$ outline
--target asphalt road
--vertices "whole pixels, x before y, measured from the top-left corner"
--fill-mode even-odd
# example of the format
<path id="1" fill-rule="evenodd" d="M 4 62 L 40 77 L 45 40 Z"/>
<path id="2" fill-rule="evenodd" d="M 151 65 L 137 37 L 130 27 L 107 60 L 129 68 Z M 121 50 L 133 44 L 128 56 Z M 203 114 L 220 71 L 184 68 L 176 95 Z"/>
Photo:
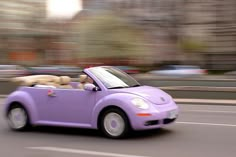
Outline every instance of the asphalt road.
<path id="1" fill-rule="evenodd" d="M 196 105 L 180 105 L 181 113 L 177 122 L 163 129 L 152 131 L 133 133 L 130 138 L 121 140 L 113 140 L 102 137 L 98 131 L 82 129 L 42 127 L 38 127 L 29 132 L 16 132 L 10 131 L 2 115 L 0 117 L 0 156 L 21 157 L 156 157 L 160 156 L 171 157 L 220 157 L 224 156 L 229 157 L 235 157 L 236 151 L 235 147 L 236 143 L 236 138 L 235 134 L 236 130 L 236 106 L 218 106 Z M 0 99 L 0 104 L 2 104 L 3 99 Z"/>

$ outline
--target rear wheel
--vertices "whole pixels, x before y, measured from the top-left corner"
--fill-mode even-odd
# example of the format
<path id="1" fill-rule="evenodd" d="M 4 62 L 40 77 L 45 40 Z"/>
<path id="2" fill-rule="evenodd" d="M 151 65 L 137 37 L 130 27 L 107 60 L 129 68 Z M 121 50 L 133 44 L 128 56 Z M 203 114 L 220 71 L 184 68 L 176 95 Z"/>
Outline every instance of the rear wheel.
<path id="1" fill-rule="evenodd" d="M 26 111 L 22 106 L 17 104 L 18 105 L 15 105 L 11 106 L 8 112 L 7 116 L 8 124 L 12 130 L 21 131 L 26 130 L 29 126 L 29 117 Z"/>
<path id="2" fill-rule="evenodd" d="M 130 129 L 129 121 L 126 115 L 122 110 L 114 108 L 115 109 L 109 109 L 105 111 L 102 115 L 100 125 L 101 130 L 107 137 L 114 138 L 121 138 L 127 136 L 128 133 Z"/>

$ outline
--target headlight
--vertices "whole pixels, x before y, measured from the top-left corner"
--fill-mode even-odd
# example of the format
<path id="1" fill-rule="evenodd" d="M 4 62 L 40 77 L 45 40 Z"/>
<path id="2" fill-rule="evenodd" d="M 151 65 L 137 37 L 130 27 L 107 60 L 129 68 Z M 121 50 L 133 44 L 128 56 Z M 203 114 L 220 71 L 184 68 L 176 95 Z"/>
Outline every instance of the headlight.
<path id="1" fill-rule="evenodd" d="M 140 98 L 134 98 L 132 101 L 133 105 L 137 107 L 137 108 L 144 109 L 148 109 L 149 108 L 149 104 L 142 99 Z"/>

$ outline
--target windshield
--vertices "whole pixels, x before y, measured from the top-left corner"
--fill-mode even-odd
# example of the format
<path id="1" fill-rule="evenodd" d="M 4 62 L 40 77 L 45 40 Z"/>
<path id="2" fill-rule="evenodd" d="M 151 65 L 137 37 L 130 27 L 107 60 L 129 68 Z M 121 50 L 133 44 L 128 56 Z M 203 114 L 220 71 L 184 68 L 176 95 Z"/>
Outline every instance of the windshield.
<path id="1" fill-rule="evenodd" d="M 94 75 L 103 83 L 106 88 L 111 89 L 121 88 L 136 87 L 141 85 L 138 82 L 128 75 L 120 70 L 112 67 L 93 67 L 95 68 L 90 68 L 89 71 Z"/>

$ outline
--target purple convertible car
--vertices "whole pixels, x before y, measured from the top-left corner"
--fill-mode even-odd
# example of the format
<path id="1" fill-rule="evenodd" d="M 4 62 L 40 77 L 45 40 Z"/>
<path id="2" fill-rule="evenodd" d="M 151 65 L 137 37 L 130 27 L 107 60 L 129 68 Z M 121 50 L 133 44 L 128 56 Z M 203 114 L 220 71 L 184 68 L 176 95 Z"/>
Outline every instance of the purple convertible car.
<path id="1" fill-rule="evenodd" d="M 116 68 L 108 66 L 102 66 L 98 67 L 93 67 L 85 69 L 83 75 L 80 75 L 80 82 L 72 82 L 69 77 L 63 76 L 41 75 L 20 77 L 15 79 L 22 85 L 7 97 L 4 108 L 6 118 L 11 129 L 16 130 L 24 130 L 31 126 L 47 125 L 54 126 L 75 127 L 97 129 L 101 130 L 105 135 L 111 138 L 120 138 L 125 136 L 132 130 L 144 130 L 160 128 L 175 121 L 178 115 L 179 111 L 178 107 L 175 103 L 170 95 L 157 88 L 148 86 L 142 86 L 134 79 L 125 73 Z"/>

